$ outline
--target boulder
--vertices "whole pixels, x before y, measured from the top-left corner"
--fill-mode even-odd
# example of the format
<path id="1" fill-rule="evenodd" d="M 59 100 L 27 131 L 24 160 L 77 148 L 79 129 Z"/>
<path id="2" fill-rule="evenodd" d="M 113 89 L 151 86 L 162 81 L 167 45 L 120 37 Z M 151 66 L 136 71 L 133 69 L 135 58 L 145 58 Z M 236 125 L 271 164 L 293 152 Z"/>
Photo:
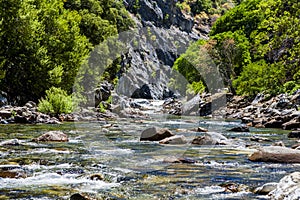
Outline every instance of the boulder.
<path id="1" fill-rule="evenodd" d="M 140 141 L 159 141 L 169 137 L 174 136 L 174 135 L 170 130 L 166 128 L 162 128 L 152 127 L 153 128 L 149 128 L 143 131 L 140 138 Z"/>
<path id="2" fill-rule="evenodd" d="M 279 182 L 274 190 L 269 193 L 270 198 L 273 200 L 299 200 L 300 198 L 300 172 L 294 172 L 294 173 L 284 176 Z"/>
<path id="3" fill-rule="evenodd" d="M 97 106 L 103 101 L 107 101 L 111 95 L 111 92 L 114 88 L 114 86 L 110 83 L 106 81 L 105 81 L 101 83 L 99 88 L 96 88 L 94 93 L 95 95 L 95 106 Z"/>
<path id="4" fill-rule="evenodd" d="M 300 138 L 300 130 L 296 130 L 298 131 L 293 131 L 289 133 L 288 134 L 288 138 Z"/>
<path id="5" fill-rule="evenodd" d="M 186 138 L 184 137 L 186 136 L 180 135 L 174 135 L 176 136 L 172 136 L 164 139 L 158 142 L 161 144 L 171 144 L 175 145 L 180 144 L 186 144 L 187 142 Z"/>
<path id="6" fill-rule="evenodd" d="M 68 140 L 68 136 L 62 132 L 60 131 L 50 131 L 46 133 L 45 133 L 37 138 L 35 139 L 33 139 L 33 141 L 40 142 L 67 142 Z"/>
<path id="7" fill-rule="evenodd" d="M 6 119 L 6 118 L 10 118 L 12 116 L 12 112 L 9 110 L 0 110 L 0 117 Z"/>
<path id="8" fill-rule="evenodd" d="M 208 132 L 208 129 L 206 129 L 202 127 L 199 127 L 191 129 L 191 131 L 200 132 Z"/>
<path id="9" fill-rule="evenodd" d="M 199 136 L 193 139 L 192 144 L 201 145 L 226 145 L 230 144 L 229 140 L 221 134 L 217 133 L 213 133 L 212 132 L 208 133 L 204 133 L 206 134 L 203 136 Z"/>
<path id="10" fill-rule="evenodd" d="M 195 96 L 184 104 L 183 103 L 182 109 L 182 113 L 186 115 L 188 115 L 193 112 L 198 112 L 199 108 L 199 103 L 201 100 L 200 96 L 199 95 L 198 93 L 196 96 Z"/>
<path id="11" fill-rule="evenodd" d="M 278 146 L 268 146 L 270 147 L 265 147 L 258 149 L 259 150 L 255 152 L 249 156 L 249 160 L 255 162 L 265 162 L 284 163 L 300 163 L 300 151 L 284 147 Z"/>
<path id="12" fill-rule="evenodd" d="M 36 103 L 32 101 L 30 101 L 26 103 L 25 106 L 26 107 L 30 109 L 33 109 L 37 107 Z"/>
<path id="13" fill-rule="evenodd" d="M 279 183 L 272 182 L 271 183 L 267 183 L 262 186 L 255 189 L 254 190 L 253 192 L 256 194 L 261 195 L 266 195 L 270 193 L 271 191 L 275 190 L 278 184 Z"/>
<path id="14" fill-rule="evenodd" d="M 93 174 L 88 177 L 90 180 L 95 180 L 96 181 L 100 180 L 104 180 L 104 176 L 101 174 Z"/>
<path id="15" fill-rule="evenodd" d="M 281 128 L 283 123 L 283 121 L 275 119 L 273 119 L 269 121 L 264 124 L 264 127 L 267 128 Z"/>
<path id="16" fill-rule="evenodd" d="M 17 165 L 0 165 L 0 178 L 26 178 L 27 176 L 25 171 L 21 166 Z"/>
<path id="17" fill-rule="evenodd" d="M 254 100 L 253 100 L 251 104 L 254 105 L 255 105 L 261 102 L 265 99 L 265 95 L 261 93 L 257 94 L 257 95 Z"/>
<path id="18" fill-rule="evenodd" d="M 233 128 L 232 128 L 228 131 L 237 132 L 250 132 L 249 127 L 245 126 L 238 126 Z"/>
<path id="19" fill-rule="evenodd" d="M 299 149 L 300 145 L 300 141 L 299 141 L 295 144 L 293 144 L 291 148 L 294 149 L 300 150 Z"/>
<path id="20" fill-rule="evenodd" d="M 15 118 L 14 119 L 15 123 L 24 124 L 29 123 L 28 119 L 26 118 L 28 117 L 17 115 L 13 117 Z"/>
<path id="21" fill-rule="evenodd" d="M 273 142 L 272 146 L 278 146 L 285 147 L 285 143 L 284 145 L 283 141 L 278 141 L 274 143 Z"/>
<path id="22" fill-rule="evenodd" d="M 295 129 L 300 127 L 300 123 L 299 118 L 294 118 L 294 119 L 290 121 L 283 124 L 282 123 L 282 128 L 286 130 L 290 130 Z"/>

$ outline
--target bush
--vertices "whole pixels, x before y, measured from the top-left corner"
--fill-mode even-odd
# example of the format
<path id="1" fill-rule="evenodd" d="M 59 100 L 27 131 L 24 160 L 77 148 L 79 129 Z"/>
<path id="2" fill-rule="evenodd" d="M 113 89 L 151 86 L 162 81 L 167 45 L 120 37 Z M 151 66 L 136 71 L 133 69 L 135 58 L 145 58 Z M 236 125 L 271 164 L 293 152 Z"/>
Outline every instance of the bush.
<path id="1" fill-rule="evenodd" d="M 46 91 L 46 97 L 39 100 L 38 109 L 40 112 L 49 114 L 56 115 L 63 113 L 70 113 L 74 110 L 75 104 L 71 95 L 67 95 L 66 91 L 62 90 L 61 88 L 51 87 L 50 89 Z"/>
<path id="2" fill-rule="evenodd" d="M 200 94 L 204 92 L 206 87 L 205 86 L 202 81 L 198 81 L 200 82 L 192 82 L 192 84 L 188 84 L 187 87 L 187 93 L 190 94 L 194 94 L 192 95 L 199 94 Z"/>

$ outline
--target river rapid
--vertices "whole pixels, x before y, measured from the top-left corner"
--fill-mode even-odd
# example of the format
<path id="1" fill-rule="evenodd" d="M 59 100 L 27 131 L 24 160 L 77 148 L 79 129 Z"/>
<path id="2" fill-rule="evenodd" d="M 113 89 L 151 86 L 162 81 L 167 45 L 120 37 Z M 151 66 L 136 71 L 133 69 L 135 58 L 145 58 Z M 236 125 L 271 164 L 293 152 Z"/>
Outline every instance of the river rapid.
<path id="1" fill-rule="evenodd" d="M 0 142 L 15 139 L 16 145 L 0 145 L 0 167 L 10 166 L 19 168 L 24 174 L 23 178 L 0 178 L 0 199 L 70 199 L 71 195 L 78 193 L 88 196 L 92 199 L 212 199 L 267 199 L 267 197 L 255 195 L 251 191 L 255 188 L 269 182 L 278 182 L 284 175 L 300 170 L 300 165 L 293 164 L 253 163 L 246 158 L 259 146 L 266 146 L 278 141 L 283 141 L 286 146 L 294 144 L 296 140 L 287 138 L 287 132 L 277 129 L 262 129 L 250 128 L 250 132 L 228 132 L 230 128 L 240 125 L 240 121 L 233 121 L 222 119 L 203 118 L 194 116 L 178 117 L 156 113 L 154 108 L 150 113 L 148 109 L 149 118 L 141 120 L 128 118 L 121 118 L 111 121 L 100 121 L 67 123 L 52 125 L 39 124 L 35 125 L 19 125 L 15 124 L 1 125 L 0 132 Z M 202 127 L 214 132 L 222 133 L 226 137 L 237 141 L 234 145 L 218 146 L 199 146 L 190 144 L 178 145 L 164 145 L 157 142 L 141 142 L 140 137 L 143 130 L 154 126 L 167 128 L 177 135 L 183 135 L 190 141 L 203 133 L 187 131 L 198 127 Z M 44 143 L 31 141 L 49 130 L 61 130 L 69 136 L 69 142 L 52 142 Z M 171 158 L 183 158 L 192 163 L 175 163 L 165 162 Z M 260 142 L 249 141 L 252 136 L 265 137 L 271 141 Z"/>

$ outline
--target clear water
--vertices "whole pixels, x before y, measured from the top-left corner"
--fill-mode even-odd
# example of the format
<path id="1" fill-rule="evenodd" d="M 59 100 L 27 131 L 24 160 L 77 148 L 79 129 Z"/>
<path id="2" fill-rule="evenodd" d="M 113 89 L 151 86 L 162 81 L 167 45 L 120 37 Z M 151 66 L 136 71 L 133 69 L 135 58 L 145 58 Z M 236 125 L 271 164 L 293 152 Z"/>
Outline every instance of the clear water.
<path id="1" fill-rule="evenodd" d="M 281 140 L 288 146 L 295 143 L 295 140 L 288 139 L 285 131 L 274 129 L 251 129 L 251 133 L 239 133 L 227 132 L 229 128 L 239 125 L 238 121 L 213 120 L 195 117 L 183 117 L 179 118 L 162 115 L 154 115 L 147 120 L 120 119 L 116 121 L 103 122 L 67 123 L 60 125 L 2 125 L 0 129 L 0 142 L 11 139 L 18 139 L 22 145 L 14 146 L 0 146 L 0 165 L 21 165 L 26 172 L 28 178 L 0 178 L 0 199 L 69 199 L 72 194 L 81 193 L 97 199 L 218 199 L 266 199 L 266 197 L 254 195 L 249 190 L 265 183 L 277 181 L 287 174 L 291 172 L 300 170 L 300 165 L 294 164 L 283 164 L 255 163 L 251 162 L 246 158 L 255 150 L 244 147 L 246 144 L 259 145 L 270 145 L 274 142 Z M 184 130 L 200 126 L 216 132 L 220 132 L 229 138 L 233 138 L 238 141 L 238 145 L 228 146 L 163 145 L 156 142 L 140 142 L 139 138 L 142 131 L 151 126 L 167 127 L 175 133 L 184 135 L 190 140 L 203 133 L 188 132 Z M 68 134 L 70 141 L 66 143 L 38 143 L 30 141 L 49 130 L 60 130 Z M 189 164 L 176 163 L 172 164 L 164 162 L 164 159 L 170 157 L 181 157 L 193 159 L 197 163 Z M 219 185 L 231 182 L 248 188 L 235 193 L 226 191 Z M 272 142 L 255 143 L 248 139 L 254 135 L 270 138 Z M 104 180 L 96 180 L 89 178 L 95 174 L 101 174 Z M 112 127 L 107 127 L 105 123 L 110 123 Z"/>

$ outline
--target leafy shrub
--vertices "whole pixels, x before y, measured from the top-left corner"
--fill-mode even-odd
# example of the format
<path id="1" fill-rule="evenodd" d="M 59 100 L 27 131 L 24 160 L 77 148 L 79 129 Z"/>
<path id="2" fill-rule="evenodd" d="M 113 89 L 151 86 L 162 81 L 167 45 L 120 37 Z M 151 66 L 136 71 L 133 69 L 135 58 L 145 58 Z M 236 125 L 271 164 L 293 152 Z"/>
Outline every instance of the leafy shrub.
<path id="1" fill-rule="evenodd" d="M 44 113 L 57 115 L 63 113 L 70 113 L 74 110 L 75 104 L 73 100 L 72 96 L 67 94 L 66 91 L 62 90 L 61 88 L 51 87 L 50 89 L 46 91 L 46 97 L 39 100 L 38 109 L 40 112 Z"/>
<path id="2" fill-rule="evenodd" d="M 206 88 L 202 81 L 198 81 L 200 82 L 192 82 L 192 83 L 187 85 L 187 93 L 194 94 L 202 93 L 204 92 Z"/>

